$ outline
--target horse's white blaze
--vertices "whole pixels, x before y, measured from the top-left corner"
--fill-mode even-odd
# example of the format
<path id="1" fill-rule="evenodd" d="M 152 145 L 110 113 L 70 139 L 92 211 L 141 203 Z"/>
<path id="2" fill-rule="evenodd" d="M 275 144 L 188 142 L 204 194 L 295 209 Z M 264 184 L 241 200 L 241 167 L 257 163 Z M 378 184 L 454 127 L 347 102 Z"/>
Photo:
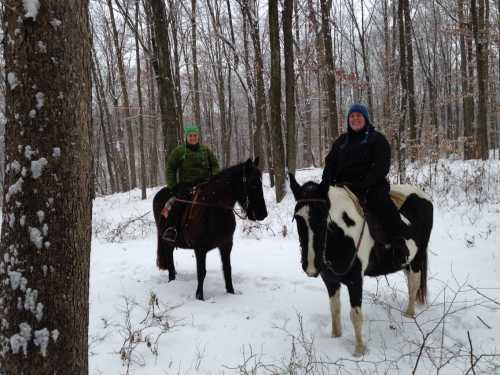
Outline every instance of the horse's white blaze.
<path id="1" fill-rule="evenodd" d="M 306 274 L 309 276 L 315 276 L 319 273 L 315 265 L 315 256 L 316 256 L 314 248 L 313 236 L 314 234 L 309 224 L 309 206 L 303 206 L 296 214 L 304 218 L 308 231 L 308 236 L 307 263 Z"/>
<path id="2" fill-rule="evenodd" d="M 331 187 L 329 191 L 329 198 L 332 203 L 330 211 L 330 216 L 335 223 L 343 230 L 345 234 L 353 239 L 357 246 L 361 233 L 364 219 L 360 215 L 356 209 L 351 199 L 347 194 L 344 189 L 336 187 Z M 368 264 L 370 255 L 374 242 L 367 226 L 366 226 L 360 242 L 357 256 L 361 261 L 363 274 Z M 344 211 L 354 221 L 354 225 L 350 226 L 347 226 L 342 217 Z"/>

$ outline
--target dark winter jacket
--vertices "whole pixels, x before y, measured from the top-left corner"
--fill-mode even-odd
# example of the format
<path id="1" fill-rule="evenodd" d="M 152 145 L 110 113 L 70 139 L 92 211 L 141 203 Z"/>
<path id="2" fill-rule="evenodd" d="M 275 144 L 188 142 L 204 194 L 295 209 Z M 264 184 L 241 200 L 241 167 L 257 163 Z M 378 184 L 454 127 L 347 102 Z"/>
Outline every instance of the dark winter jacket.
<path id="1" fill-rule="evenodd" d="M 390 165 L 390 146 L 384 135 L 374 129 L 372 125 L 368 123 L 362 131 L 358 132 L 354 132 L 348 125 L 348 131 L 340 136 L 333 144 L 331 150 L 327 156 L 325 162 L 325 166 L 322 179 L 327 181 L 332 185 L 345 183 L 349 184 L 356 193 L 364 194 L 372 187 L 381 184 L 387 184 L 386 177 L 389 171 Z"/>
<path id="2" fill-rule="evenodd" d="M 167 179 L 167 187 L 173 188 L 180 183 L 192 183 L 199 180 L 206 179 L 219 172 L 219 167 L 217 159 L 207 146 L 198 144 L 194 146 L 183 143 L 175 148 L 170 155 L 167 161 L 167 169 L 166 173 Z"/>

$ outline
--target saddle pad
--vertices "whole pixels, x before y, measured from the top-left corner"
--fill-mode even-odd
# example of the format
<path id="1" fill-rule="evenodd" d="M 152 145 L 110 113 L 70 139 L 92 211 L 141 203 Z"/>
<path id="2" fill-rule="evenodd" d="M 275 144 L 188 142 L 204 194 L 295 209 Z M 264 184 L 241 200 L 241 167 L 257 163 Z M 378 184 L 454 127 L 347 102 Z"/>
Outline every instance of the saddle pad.
<path id="1" fill-rule="evenodd" d="M 389 193 L 390 198 L 399 210 L 402 206 L 407 198 L 412 192 L 410 191 L 406 194 L 396 189 L 391 189 Z M 359 214 L 363 217 L 364 215 L 364 211 L 361 205 L 357 196 L 350 190 L 345 186 L 343 187 L 353 202 Z"/>

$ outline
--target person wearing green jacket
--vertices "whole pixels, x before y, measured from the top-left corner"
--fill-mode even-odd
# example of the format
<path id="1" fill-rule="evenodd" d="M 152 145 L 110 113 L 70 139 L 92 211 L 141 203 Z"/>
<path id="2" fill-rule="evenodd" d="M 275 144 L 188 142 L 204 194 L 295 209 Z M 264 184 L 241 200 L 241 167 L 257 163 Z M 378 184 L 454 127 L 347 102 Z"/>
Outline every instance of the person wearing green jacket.
<path id="1" fill-rule="evenodd" d="M 167 186 L 174 196 L 185 195 L 187 191 L 194 185 L 209 178 L 213 175 L 219 173 L 219 165 L 217 159 L 211 150 L 207 146 L 200 143 L 199 138 L 199 130 L 197 126 L 193 124 L 185 125 L 184 131 L 185 141 L 174 149 L 169 156 L 167 160 L 167 168 L 166 172 Z M 166 218 L 165 230 L 162 235 L 163 239 L 168 242 L 174 244 L 177 236 L 177 222 L 182 209 L 180 204 L 175 205 L 173 198 L 166 203 L 163 213 Z"/>

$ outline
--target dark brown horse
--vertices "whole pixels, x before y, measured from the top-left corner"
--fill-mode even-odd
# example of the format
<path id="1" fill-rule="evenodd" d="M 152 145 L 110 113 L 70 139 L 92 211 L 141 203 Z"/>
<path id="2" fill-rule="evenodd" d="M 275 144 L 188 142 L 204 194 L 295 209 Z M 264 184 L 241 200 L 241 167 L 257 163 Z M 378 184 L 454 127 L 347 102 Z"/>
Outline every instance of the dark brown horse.
<path id="1" fill-rule="evenodd" d="M 178 235 L 175 247 L 187 249 L 194 249 L 196 258 L 198 284 L 195 297 L 203 301 L 203 284 L 206 273 L 206 256 L 207 252 L 217 247 L 219 248 L 227 293 L 234 293 L 232 282 L 230 256 L 233 244 L 233 236 L 236 225 L 234 207 L 237 201 L 250 220 L 262 220 L 267 217 L 267 211 L 264 199 L 262 185 L 262 175 L 258 167 L 258 157 L 254 162 L 249 158 L 246 162 L 225 169 L 202 184 L 198 185 L 192 198 L 188 200 L 181 199 L 175 203 L 185 205 L 181 221 L 178 226 Z M 174 280 L 176 274 L 173 256 L 174 247 L 162 239 L 161 235 L 165 225 L 165 219 L 160 213 L 165 204 L 172 194 L 168 188 L 163 188 L 155 196 L 153 200 L 153 211 L 158 232 L 157 265 L 161 270 L 169 270 L 169 281 Z"/>

